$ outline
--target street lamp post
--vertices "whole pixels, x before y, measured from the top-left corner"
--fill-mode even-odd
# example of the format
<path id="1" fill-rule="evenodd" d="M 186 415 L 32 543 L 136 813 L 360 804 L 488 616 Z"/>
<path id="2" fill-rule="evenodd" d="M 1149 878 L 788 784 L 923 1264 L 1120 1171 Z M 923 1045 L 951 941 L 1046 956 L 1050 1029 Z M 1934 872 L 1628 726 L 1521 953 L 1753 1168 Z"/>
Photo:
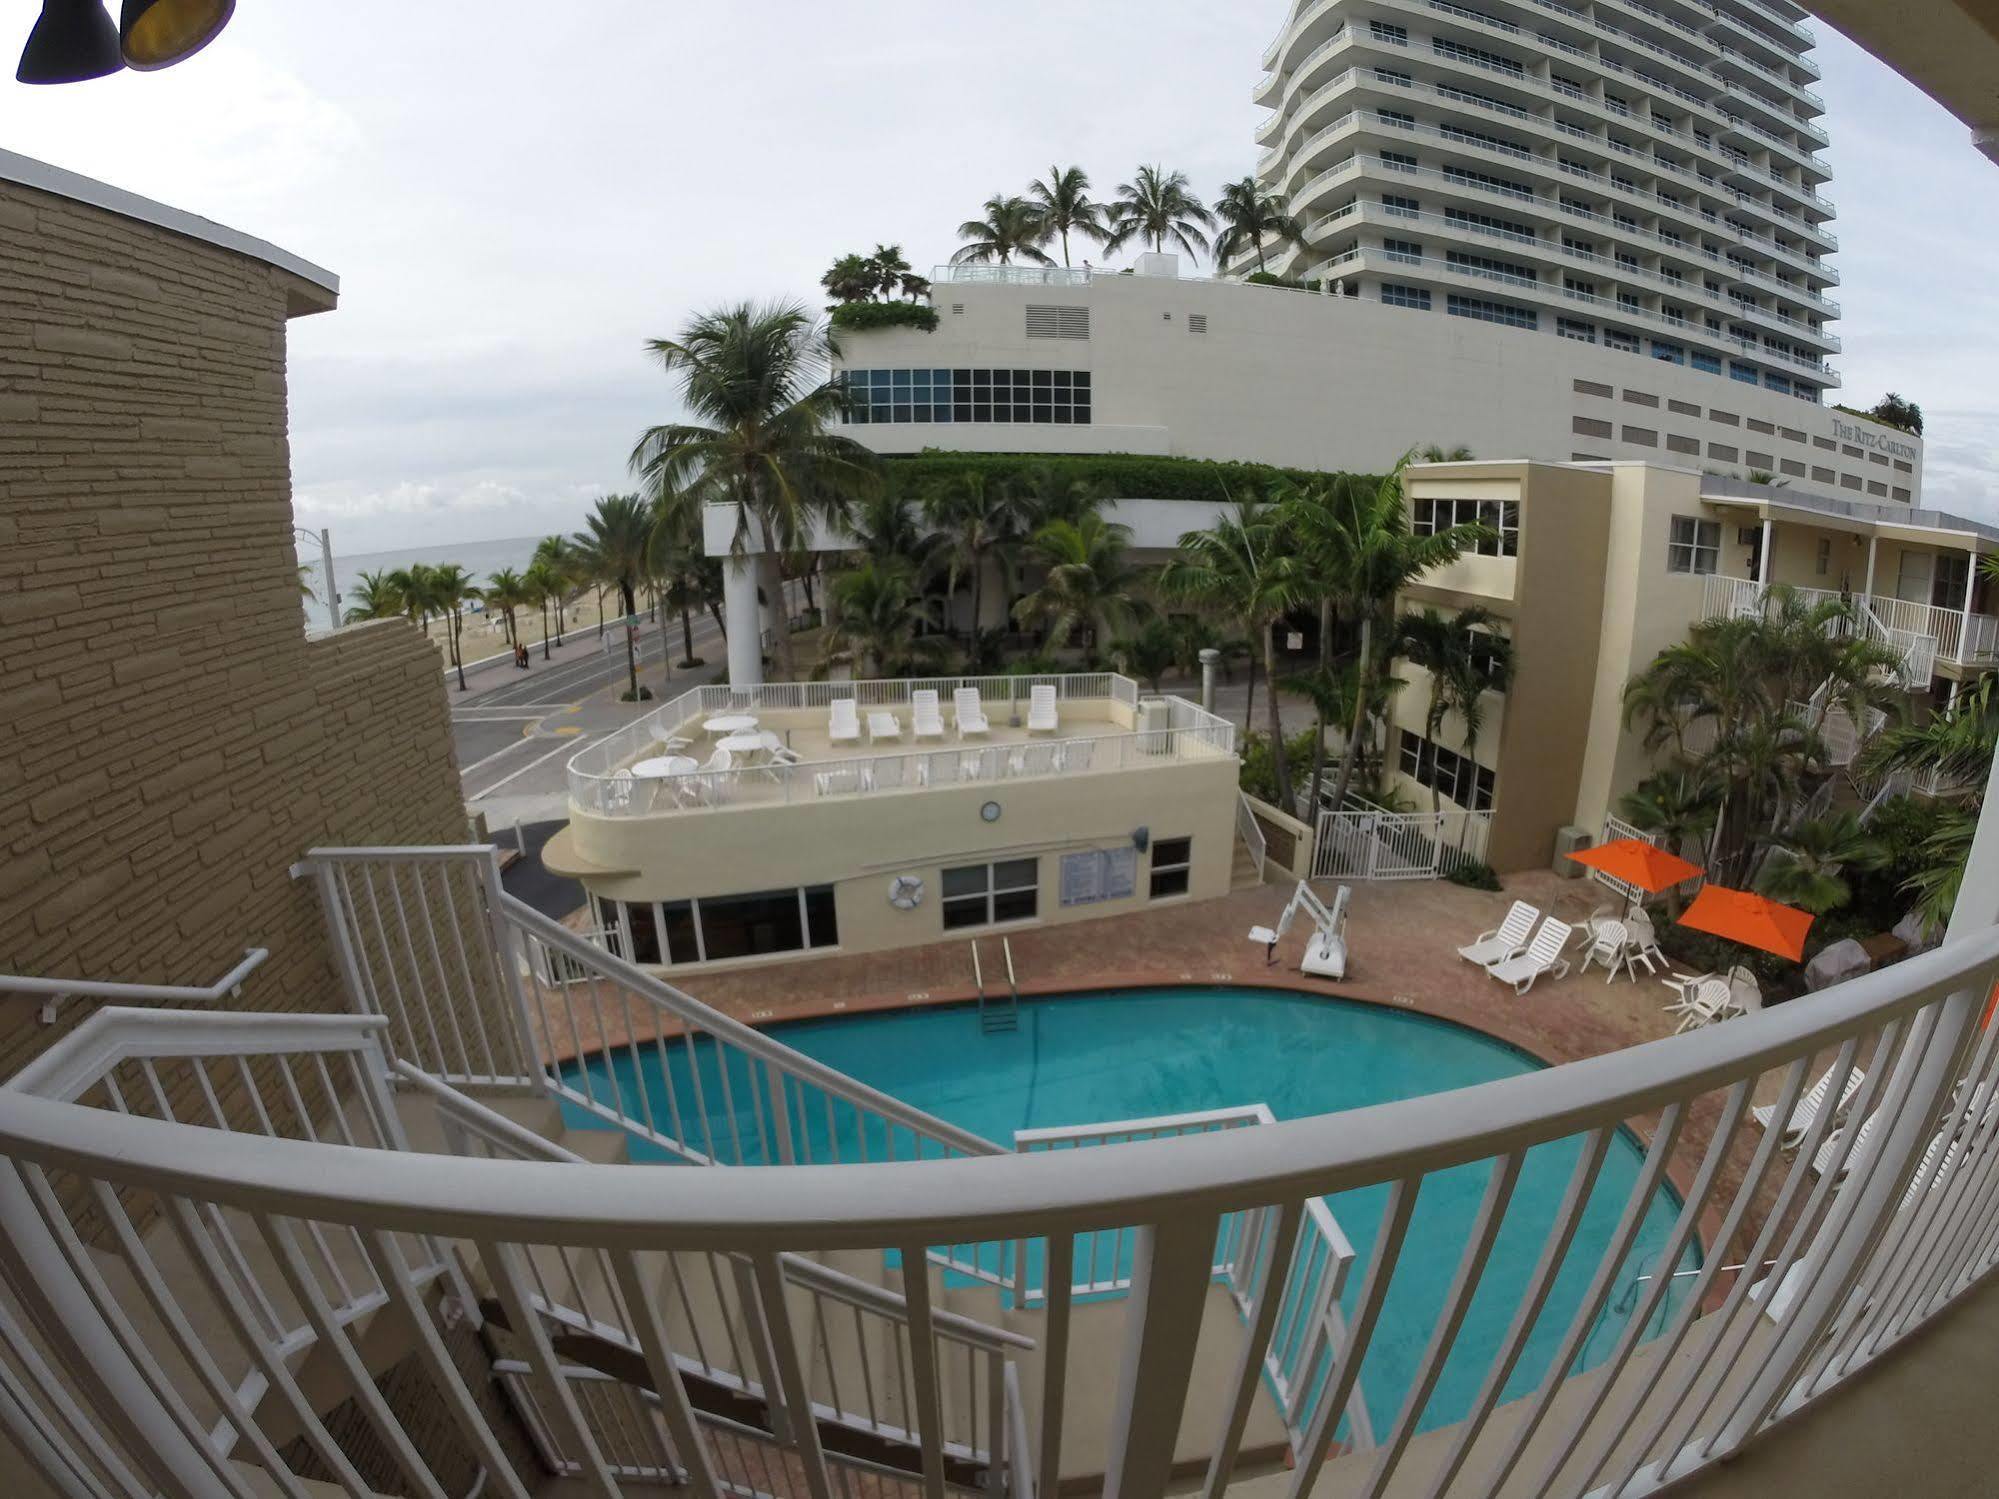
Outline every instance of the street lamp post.
<path id="1" fill-rule="evenodd" d="M 335 582 L 329 529 L 315 531 L 294 525 L 294 538 L 316 542 L 320 550 L 322 585 L 330 629 L 337 630 L 341 627 L 339 596 Z"/>

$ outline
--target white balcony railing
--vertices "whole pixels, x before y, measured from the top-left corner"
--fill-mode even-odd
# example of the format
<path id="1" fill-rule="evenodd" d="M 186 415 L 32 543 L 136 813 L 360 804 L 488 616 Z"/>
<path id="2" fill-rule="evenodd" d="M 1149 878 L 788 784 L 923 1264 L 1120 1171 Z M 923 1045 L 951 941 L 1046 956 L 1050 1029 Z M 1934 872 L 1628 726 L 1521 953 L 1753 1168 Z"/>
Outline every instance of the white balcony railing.
<path id="1" fill-rule="evenodd" d="M 490 1492 L 525 1499 L 537 1480 L 516 1470 L 481 1391 L 491 1371 L 541 1426 L 543 1461 L 613 1499 L 676 1469 L 696 1496 L 733 1490 L 760 1459 L 759 1494 L 814 1499 L 844 1492 L 856 1453 L 829 1440 L 844 1414 L 875 1423 L 895 1492 L 1028 1498 L 1075 1473 L 1133 1499 L 1158 1499 L 1174 1476 L 1183 1414 L 1198 1421 L 1203 1499 L 1219 1499 L 1239 1467 L 1252 1413 L 1269 1409 L 1268 1357 L 1300 1304 L 1316 1304 L 1327 1271 L 1305 1226 L 1315 1201 L 1335 1199 L 1355 1231 L 1342 1341 L 1319 1369 L 1280 1482 L 1302 1499 L 1336 1468 L 1359 1491 L 1636 1497 L 1723 1460 L 1903 1344 L 1999 1265 L 1999 1032 L 1978 1023 L 1999 966 L 1999 930 L 1987 928 L 1790 1005 L 1622 1052 L 1457 1091 L 1336 1114 L 1089 1148 L 922 1162 L 667 1170 L 532 1159 L 453 1160 L 339 1132 L 361 1118 L 393 1128 L 377 1047 L 402 1033 L 373 1019 L 318 1017 L 257 1057 L 251 1016 L 148 1014 L 149 1045 L 119 1052 L 94 1091 L 0 1089 L 0 1360 L 8 1431 L 63 1493 L 250 1497 L 238 1456 L 302 1499 L 292 1464 L 328 1467 L 347 1494 L 373 1492 L 325 1412 L 350 1407 L 413 1492 L 447 1492 L 424 1421 L 448 1421 L 485 1466 Z M 1049 1276 L 1032 1350 L 1009 1339 L 1001 1355 L 1039 1375 L 988 1380 L 993 1337 L 956 1326 L 984 1361 L 970 1397 L 937 1352 L 954 1330 L 939 1301 L 976 1294 L 925 1261 L 937 1245 L 971 1245 L 1044 1265 L 1075 1264 L 1078 1234 L 1118 1236 L 1122 1292 L 1098 1301 Z M 728 1266 L 727 1305 L 758 1320 L 740 1347 L 765 1401 L 717 1407 L 719 1356 L 692 1353 L 702 1322 L 680 1307 L 667 1262 Z M 832 1403 L 824 1366 L 855 1367 L 829 1328 L 856 1309 L 896 1327 L 895 1395 L 871 1417 L 851 1390 Z M 405 1331 L 441 1399 L 405 1410 L 370 1371 L 364 1301 Z M 902 1287 L 886 1301 L 836 1280 L 831 1302 L 794 1277 L 799 1261 L 896 1255 Z M 1784 1120 L 1829 1065 L 1829 1098 L 1860 1073 L 1845 1109 L 1820 1109 L 1793 1156 L 1749 1119 L 1753 1099 Z M 464 1318 L 502 1322 L 518 1352 L 468 1371 L 444 1339 Z M 241 1075 L 280 1128 L 225 1131 L 210 1098 Z M 1196 1358 L 1218 1290 L 1244 1312 L 1227 1357 Z M 565 1261 L 604 1303 L 586 1327 L 554 1317 Z M 1471 1193 L 1470 1228 L 1439 1244 L 1425 1211 Z M 1642 1222 L 1664 1202 L 1664 1240 L 1635 1276 L 1629 1260 Z M 1644 1141 L 1643 1164 L 1613 1184 L 1605 1160 L 1624 1130 Z M 1561 1159 L 1559 1195 L 1526 1192 L 1527 1162 Z M 358 1105 L 327 1113 L 321 1060 Z M 579 1353 L 616 1341 L 621 1356 L 584 1372 Z M 414 933 L 401 958 L 419 971 L 435 960 Z M 1421 1319 L 1383 1339 L 1387 1306 Z M 644 976 L 612 965 L 600 975 L 628 991 Z M 1357 1422 L 1362 1388 L 1372 1397 L 1372 1441 Z M 270 1396 L 238 1392 L 246 1368 Z"/>
<path id="2" fill-rule="evenodd" d="M 1871 638 L 1899 653 L 1898 677 L 1912 689 L 1928 683 L 1939 660 L 1970 666 L 1991 664 L 1999 658 L 1999 619 L 1972 613 L 1968 631 L 1964 612 L 1877 595 L 1843 594 L 1832 590 L 1796 587 L 1790 590 L 1806 602 L 1839 601 L 1854 609 L 1859 627 Z M 1708 618 L 1759 614 L 1770 585 L 1714 573 L 1706 578 L 1704 608 Z"/>
<path id="3" fill-rule="evenodd" d="M 914 690 L 936 690 L 946 709 L 956 688 L 975 688 L 995 725 L 1026 709 L 1032 686 L 1055 686 L 1058 704 L 1093 700 L 1116 705 L 1132 717 L 1138 705 L 1138 684 L 1112 673 L 1061 676 L 961 678 L 773 684 L 742 690 L 719 686 L 696 688 L 575 755 L 568 764 L 571 810 L 599 817 L 620 818 L 704 811 L 731 805 L 760 805 L 1153 767 L 1176 760 L 1233 756 L 1236 726 L 1181 697 L 1165 695 L 1165 717 L 1160 726 L 1005 743 L 959 741 L 949 744 L 718 770 L 694 770 L 663 783 L 634 780 L 629 767 L 671 732 L 698 733 L 701 720 L 716 713 L 826 712 L 837 699 L 852 699 L 862 715 L 872 708 L 907 708 Z"/>

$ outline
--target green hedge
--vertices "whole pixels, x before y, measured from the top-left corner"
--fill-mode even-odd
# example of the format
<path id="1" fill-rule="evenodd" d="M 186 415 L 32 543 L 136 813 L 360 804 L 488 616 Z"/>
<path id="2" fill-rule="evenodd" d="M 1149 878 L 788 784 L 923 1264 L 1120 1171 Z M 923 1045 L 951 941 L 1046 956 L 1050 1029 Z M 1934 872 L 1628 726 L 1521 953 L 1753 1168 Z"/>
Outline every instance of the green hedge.
<path id="1" fill-rule="evenodd" d="M 843 304 L 834 309 L 831 316 L 832 328 L 843 331 L 860 331 L 897 327 L 914 327 L 930 333 L 937 328 L 939 320 L 936 310 L 926 304 L 902 301 L 884 302 L 855 302 Z"/>
<path id="2" fill-rule="evenodd" d="M 1304 291 L 1321 292 L 1325 284 L 1324 280 L 1306 280 L 1283 277 L 1268 271 L 1251 272 L 1242 278 L 1245 284 L 1280 287 Z"/>
<path id="3" fill-rule="evenodd" d="M 983 472 L 989 482 L 1010 480 L 1032 472 L 1047 471 L 1066 484 L 1081 481 L 1116 497 L 1173 499 L 1223 502 L 1261 495 L 1279 480 L 1310 484 L 1339 476 L 1325 472 L 1283 468 L 1268 465 L 1127 454 L 1005 454 L 927 449 L 917 455 L 889 458 L 887 467 L 908 494 L 919 494 L 933 482 L 973 470 Z"/>

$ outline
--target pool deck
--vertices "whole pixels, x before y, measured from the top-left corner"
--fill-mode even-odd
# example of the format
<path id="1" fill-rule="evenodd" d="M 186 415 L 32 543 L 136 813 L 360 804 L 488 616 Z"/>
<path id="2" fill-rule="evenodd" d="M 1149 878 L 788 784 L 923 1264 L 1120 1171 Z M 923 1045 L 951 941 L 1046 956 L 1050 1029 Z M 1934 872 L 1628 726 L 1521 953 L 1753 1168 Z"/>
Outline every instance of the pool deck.
<path id="1" fill-rule="evenodd" d="M 1097 989 L 1189 984 L 1268 987 L 1389 1005 L 1463 1024 L 1503 1040 L 1552 1065 L 1582 1060 L 1670 1036 L 1676 1022 L 1662 1010 L 1668 993 L 1654 977 L 1606 982 L 1601 969 L 1542 980 L 1523 998 L 1457 956 L 1456 947 L 1497 925 L 1512 899 L 1525 899 L 1564 919 L 1579 919 L 1608 896 L 1600 887 L 1542 871 L 1508 877 L 1504 892 L 1482 892 L 1438 881 L 1353 885 L 1348 931 L 1350 978 L 1335 984 L 1298 971 L 1308 932 L 1302 922 L 1280 946 L 1272 965 L 1246 935 L 1252 924 L 1274 925 L 1292 891 L 1290 884 L 1239 889 L 1228 896 L 1089 921 L 1009 932 L 1022 995 L 1072 994 Z M 666 977 L 700 1000 L 751 1025 L 975 999 L 968 936 L 947 942 L 874 954 L 833 956 Z M 1730 1245 L 1718 1245 L 1723 1212 L 1750 1168 L 1762 1132 L 1745 1120 L 1720 1166 L 1698 1233 L 1708 1252 L 1739 1257 L 1765 1222 L 1788 1172 L 1788 1155 L 1773 1163 Z M 1724 1108 L 1724 1095 L 1713 1092 L 1688 1108 L 1667 1175 L 1684 1197 L 1691 1191 Z M 604 1036 L 584 1021 L 580 1037 L 551 1023 L 559 1054 L 622 1040 L 615 1004 L 606 1006 Z M 1645 1114 L 1626 1123 L 1648 1145 L 1659 1118 Z M 1703 1301 L 1713 1307 L 1727 1293 L 1733 1277 L 1720 1275 Z M 1758 1086 L 1757 1102 L 1776 1096 L 1780 1079 L 1773 1073 Z M 988 936 L 987 973 L 993 972 L 996 942 Z"/>

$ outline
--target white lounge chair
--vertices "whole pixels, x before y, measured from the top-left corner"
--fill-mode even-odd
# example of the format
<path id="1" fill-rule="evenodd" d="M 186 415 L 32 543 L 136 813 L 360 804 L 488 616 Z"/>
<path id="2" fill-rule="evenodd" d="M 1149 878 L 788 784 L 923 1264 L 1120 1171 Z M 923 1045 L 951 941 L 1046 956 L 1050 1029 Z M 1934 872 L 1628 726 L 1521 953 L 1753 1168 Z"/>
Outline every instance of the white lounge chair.
<path id="1" fill-rule="evenodd" d="M 858 744 L 861 737 L 861 728 L 856 700 L 852 699 L 834 699 L 830 705 L 828 736 L 832 744 Z"/>
<path id="2" fill-rule="evenodd" d="M 1842 1180 L 1866 1159 L 1873 1142 L 1873 1133 L 1880 1114 L 1870 1115 L 1856 1127 L 1851 1126 L 1835 1132 L 1824 1141 L 1812 1162 L 1813 1171 L 1823 1177 L 1837 1165 L 1835 1180 Z M 1849 1132 L 1852 1136 L 1851 1147 L 1845 1151 L 1844 1159 L 1837 1159 Z"/>
<path id="3" fill-rule="evenodd" d="M 1829 1068 L 1797 1102 L 1782 1127 L 1781 1145 L 1787 1149 L 1795 1149 L 1802 1141 L 1825 1107 L 1837 1069 L 1836 1065 Z M 1850 1069 L 1837 1103 L 1830 1105 L 1835 1116 L 1843 1111 L 1866 1079 L 1861 1069 Z M 1766 1131 L 1773 1126 L 1778 1106 L 1773 1103 L 1753 1106 L 1750 1115 Z"/>
<path id="4" fill-rule="evenodd" d="M 912 735 L 917 739 L 935 738 L 942 739 L 945 734 L 945 728 L 939 705 L 939 696 L 936 690 L 922 689 L 911 692 L 912 720 Z"/>
<path id="5" fill-rule="evenodd" d="M 1487 967 L 1490 977 L 1513 986 L 1518 995 L 1527 994 L 1539 977 L 1550 972 L 1563 977 L 1569 972 L 1570 964 L 1562 955 L 1574 931 L 1569 924 L 1551 918 L 1543 922 L 1524 953 L 1503 959 Z"/>
<path id="6" fill-rule="evenodd" d="M 953 723 L 960 740 L 969 735 L 983 735 L 989 733 L 990 725 L 983 708 L 978 690 L 974 688 L 960 688 L 953 692 Z"/>
<path id="7" fill-rule="evenodd" d="M 1047 732 L 1051 733 L 1059 731 L 1059 719 L 1056 690 L 1052 685 L 1037 685 L 1030 688 L 1030 700 L 1026 726 L 1029 733 Z"/>
<path id="8" fill-rule="evenodd" d="M 871 710 L 867 716 L 867 728 L 870 744 L 886 740 L 899 741 L 902 736 L 901 723 L 890 710 Z"/>
<path id="9" fill-rule="evenodd" d="M 1535 906 L 1523 901 L 1514 901 L 1498 928 L 1483 933 L 1471 944 L 1458 948 L 1459 956 L 1485 967 L 1524 952 L 1530 937 L 1542 914 Z"/>

